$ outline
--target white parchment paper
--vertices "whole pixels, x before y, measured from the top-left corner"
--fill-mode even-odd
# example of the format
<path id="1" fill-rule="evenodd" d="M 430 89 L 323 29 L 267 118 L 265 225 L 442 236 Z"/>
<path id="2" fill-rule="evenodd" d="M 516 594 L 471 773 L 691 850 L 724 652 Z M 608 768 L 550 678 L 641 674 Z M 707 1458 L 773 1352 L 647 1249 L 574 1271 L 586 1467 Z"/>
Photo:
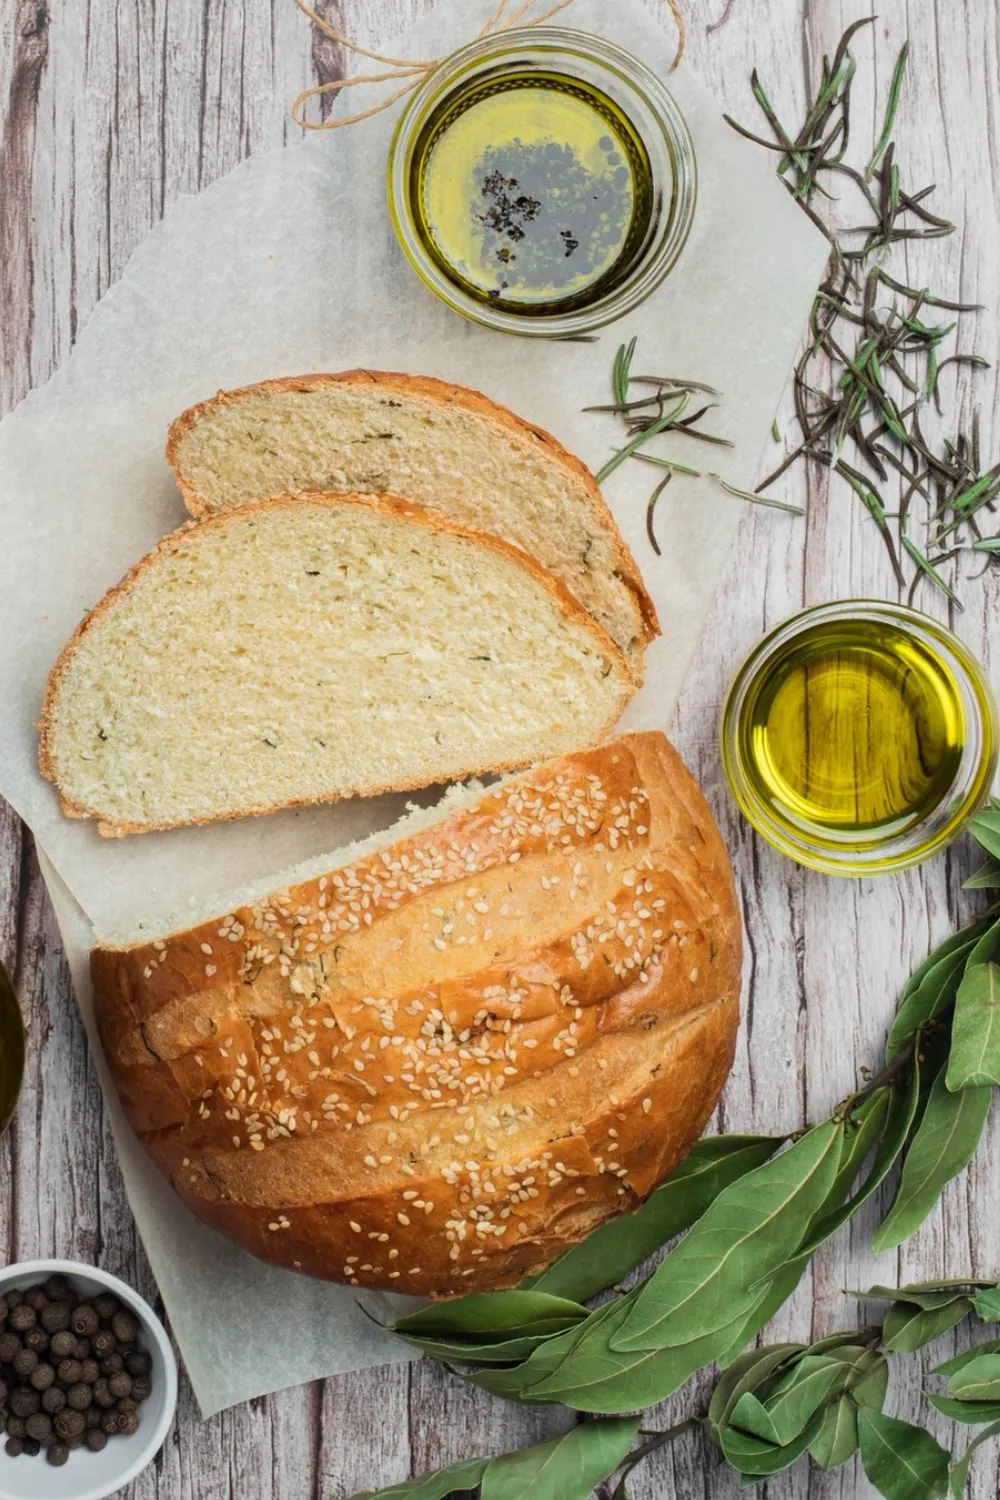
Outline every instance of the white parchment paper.
<path id="1" fill-rule="evenodd" d="M 198 196 L 180 200 L 148 238 L 95 312 L 63 370 L 0 424 L 0 507 L 4 585 L 0 597 L 0 791 L 30 824 L 43 848 L 81 1004 L 88 1010 L 87 949 L 97 933 L 128 930 L 152 914 L 177 913 L 387 824 L 400 813 L 405 798 L 383 798 L 118 841 L 102 841 L 91 823 L 66 820 L 36 768 L 36 729 L 47 673 L 79 619 L 158 538 L 187 519 L 162 451 L 168 422 L 183 408 L 221 388 L 269 377 L 360 365 L 429 374 L 475 387 L 550 430 L 596 470 L 621 434 L 612 418 L 583 414 L 582 407 L 608 399 L 613 350 L 633 333 L 640 335 L 635 369 L 705 381 L 725 393 L 714 427 L 736 444 L 731 452 L 677 439 L 671 455 L 749 485 L 755 473 L 826 255 L 826 243 L 777 183 L 769 157 L 735 135 L 700 82 L 683 68 L 668 79 L 697 145 L 699 188 L 695 225 L 680 263 L 660 292 L 591 345 L 516 340 L 472 326 L 438 303 L 413 276 L 394 240 L 384 197 L 384 163 L 396 112 L 250 160 Z M 405 1354 L 357 1312 L 354 1293 L 268 1270 L 196 1224 L 143 1158 L 108 1091 L 133 1208 L 203 1410 L 210 1411 L 269 1389 Z M 657 513 L 663 557 L 654 557 L 645 536 L 645 510 L 656 472 L 631 462 L 609 480 L 607 495 L 658 606 L 665 637 L 647 655 L 647 684 L 626 715 L 628 726 L 662 727 L 670 717 L 738 521 L 741 503 L 707 482 L 676 478 Z M 637 0 L 577 0 L 568 20 L 626 46 L 666 78 L 675 48 Z M 494 0 L 450 0 L 393 46 L 393 53 L 437 57 L 470 39 L 494 8 Z M 258 1330 L 273 1323 L 266 1370 L 244 1352 L 262 1344 L 244 1337 L 247 1320 Z M 280 1343 L 277 1325 L 317 1331 L 316 1345 L 303 1352 Z M 226 1293 L 239 1285 L 238 1308 Z"/>

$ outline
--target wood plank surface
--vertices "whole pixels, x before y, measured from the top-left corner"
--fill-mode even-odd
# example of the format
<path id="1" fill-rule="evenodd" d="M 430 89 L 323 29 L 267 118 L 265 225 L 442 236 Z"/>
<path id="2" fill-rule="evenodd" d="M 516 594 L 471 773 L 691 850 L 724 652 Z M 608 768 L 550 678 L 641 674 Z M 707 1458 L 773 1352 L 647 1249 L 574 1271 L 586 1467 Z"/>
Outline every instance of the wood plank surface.
<path id="1" fill-rule="evenodd" d="M 0 0 L 0 410 L 7 411 L 58 367 L 96 303 L 169 204 L 224 174 L 246 155 L 297 138 L 287 110 L 296 92 L 343 69 L 342 49 L 315 34 L 290 0 Z M 897 596 L 885 557 L 870 522 L 843 486 L 795 476 L 784 492 L 808 502 L 807 520 L 749 508 L 671 733 L 711 799 L 736 865 L 749 944 L 744 1021 L 735 1071 L 719 1113 L 719 1128 L 776 1131 L 822 1116 L 876 1057 L 901 982 L 966 909 L 957 892 L 971 856 L 960 846 L 919 871 L 871 882 L 834 881 L 799 870 L 760 843 L 740 820 L 723 785 L 716 731 L 719 703 L 738 660 L 766 629 L 805 604 L 843 596 Z M 453 1460 L 531 1442 L 567 1424 L 565 1411 L 527 1412 L 467 1387 L 427 1362 L 348 1376 L 254 1402 L 201 1425 L 185 1388 L 176 1427 L 157 1463 L 125 1492 L 134 1500 L 331 1500 Z M 53 920 L 29 839 L 6 807 L 0 810 L 0 954 L 15 976 L 31 1038 L 26 1091 L 15 1125 L 0 1144 L 0 1262 L 57 1254 L 101 1263 L 156 1296 L 127 1205 Z M 856 128 L 876 132 L 875 80 L 883 98 L 899 43 L 910 38 L 912 81 L 898 121 L 910 186 L 939 182 L 941 207 L 961 224 L 958 235 L 916 247 L 907 257 L 908 278 L 1000 308 L 1000 23 L 996 0 L 883 0 L 875 27 L 857 42 Z M 843 1289 L 883 1280 L 1000 1273 L 1000 1118 L 995 1115 L 988 1144 L 918 1236 L 896 1255 L 873 1260 L 868 1249 L 877 1204 L 823 1251 L 768 1336 L 810 1338 L 853 1323 L 857 1312 Z M 688 57 L 730 112 L 755 125 L 746 78 L 756 63 L 780 111 L 797 121 L 822 56 L 870 0 L 680 0 L 689 20 Z M 696 1434 L 655 1456 L 631 1483 L 632 1500 L 729 1500 L 739 1485 Z M 321 11 L 363 43 L 376 46 L 431 8 L 432 0 L 319 0 Z M 874 1493 L 854 1465 L 827 1477 L 803 1464 L 759 1491 L 771 1500 L 845 1500 Z M 962 589 L 969 608 L 952 622 L 980 657 L 1000 670 L 1000 616 L 995 575 Z M 1000 1491 L 996 1446 L 978 1459 L 971 1495 L 990 1500 Z M 995 380 L 976 383 L 989 451 L 1000 445 Z M 916 1416 L 920 1393 L 911 1360 L 889 1399 L 899 1416 Z M 696 1410 L 706 1384 L 696 1382 L 655 1415 L 661 1425 Z M 974 343 L 993 358 L 1000 342 L 995 311 L 980 318 Z M 673 25 L 667 0 L 645 0 L 667 29 Z"/>

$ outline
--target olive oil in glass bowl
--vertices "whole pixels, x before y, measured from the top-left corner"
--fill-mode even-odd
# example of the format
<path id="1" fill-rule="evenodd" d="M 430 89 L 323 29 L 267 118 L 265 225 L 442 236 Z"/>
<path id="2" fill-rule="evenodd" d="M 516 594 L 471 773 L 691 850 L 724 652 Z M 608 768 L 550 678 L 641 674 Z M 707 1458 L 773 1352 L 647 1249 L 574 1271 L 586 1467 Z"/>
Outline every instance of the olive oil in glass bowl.
<path id="1" fill-rule="evenodd" d="M 542 27 L 506 32 L 476 42 L 447 58 L 415 93 L 397 127 L 389 159 L 389 203 L 399 241 L 417 274 L 443 301 L 473 320 L 507 332 L 553 337 L 575 335 L 621 316 L 649 294 L 674 265 L 687 238 L 694 210 L 696 174 L 693 145 L 681 112 L 659 80 L 626 51 L 589 34 Z"/>
<path id="2" fill-rule="evenodd" d="M 804 611 L 767 636 L 740 669 L 723 712 L 722 744 L 725 769 L 736 798 L 751 824 L 775 847 L 802 864 L 829 873 L 855 875 L 883 873 L 919 863 L 954 838 L 988 793 L 997 765 L 998 730 L 995 700 L 980 667 L 957 638 L 934 620 L 901 606 L 865 601 L 848 601 Z"/>

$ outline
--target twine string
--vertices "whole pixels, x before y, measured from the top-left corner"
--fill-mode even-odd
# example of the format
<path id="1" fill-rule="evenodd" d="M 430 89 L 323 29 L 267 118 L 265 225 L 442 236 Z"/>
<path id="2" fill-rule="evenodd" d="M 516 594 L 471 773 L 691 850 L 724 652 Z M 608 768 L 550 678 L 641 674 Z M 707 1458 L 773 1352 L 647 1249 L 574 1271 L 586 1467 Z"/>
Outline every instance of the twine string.
<path id="1" fill-rule="evenodd" d="M 442 59 L 422 60 L 401 59 L 364 48 L 329 23 L 304 0 L 294 0 L 301 12 L 328 37 L 351 53 L 382 65 L 388 71 L 361 74 L 316 85 L 301 92 L 292 105 L 292 118 L 305 130 L 314 131 L 338 129 L 377 115 L 416 89 Z M 314 121 L 305 119 L 304 110 L 310 100 L 351 88 L 400 80 L 403 86 L 376 105 L 345 117 L 332 117 L 326 120 Z M 502 0 L 478 35 L 480 39 L 521 26 L 526 29 L 542 25 L 572 5 L 575 0 L 558 0 L 536 15 L 531 14 L 540 0 Z M 686 31 L 679 0 L 667 0 L 678 28 L 678 46 L 670 71 L 675 71 L 685 53 Z"/>

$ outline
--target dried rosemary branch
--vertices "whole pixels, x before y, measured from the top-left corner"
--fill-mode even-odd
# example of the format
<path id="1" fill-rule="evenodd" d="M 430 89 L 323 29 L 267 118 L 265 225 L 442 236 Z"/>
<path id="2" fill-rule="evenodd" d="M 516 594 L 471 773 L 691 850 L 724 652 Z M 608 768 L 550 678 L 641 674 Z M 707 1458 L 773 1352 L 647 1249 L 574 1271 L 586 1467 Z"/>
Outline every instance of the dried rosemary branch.
<path id="1" fill-rule="evenodd" d="M 1000 552 L 1000 537 L 988 534 L 1000 492 L 1000 465 L 982 467 L 978 411 L 968 432 L 959 426 L 935 445 L 923 428 L 929 410 L 942 419 L 941 377 L 948 368 L 989 369 L 981 357 L 960 351 L 941 356 L 962 315 L 978 309 L 905 284 L 889 274 L 884 265 L 897 244 L 951 235 L 955 226 L 928 208 L 934 185 L 910 193 L 905 187 L 894 138 L 895 121 L 905 81 L 908 47 L 901 48 L 892 78 L 882 129 L 863 171 L 849 164 L 852 84 L 858 67 L 850 47 L 855 34 L 874 20 L 866 17 L 847 28 L 832 59 L 824 58 L 820 84 L 801 128 L 793 135 L 782 125 L 755 70 L 750 85 L 774 139 L 769 141 L 726 117 L 736 131 L 779 155 L 777 174 L 831 242 L 831 258 L 811 314 L 810 340 L 795 370 L 793 386 L 799 441 L 757 490 L 764 491 L 799 461 L 811 461 L 837 471 L 872 516 L 886 546 L 897 581 L 913 598 L 922 581 L 931 582 L 961 607 L 939 569 L 963 552 L 979 552 L 988 566 Z M 815 198 L 833 199 L 833 184 L 858 196 L 871 218 L 862 224 L 835 229 L 815 210 Z"/>

